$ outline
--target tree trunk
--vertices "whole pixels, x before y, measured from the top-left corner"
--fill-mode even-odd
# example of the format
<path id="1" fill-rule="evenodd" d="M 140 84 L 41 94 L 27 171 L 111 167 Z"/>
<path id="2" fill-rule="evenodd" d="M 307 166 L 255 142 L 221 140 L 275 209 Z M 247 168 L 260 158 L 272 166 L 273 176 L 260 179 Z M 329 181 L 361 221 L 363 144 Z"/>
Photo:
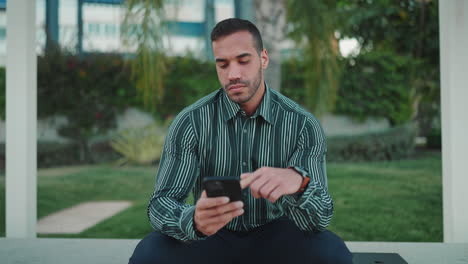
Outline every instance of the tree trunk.
<path id="1" fill-rule="evenodd" d="M 93 164 L 94 162 L 88 141 L 84 139 L 80 139 L 82 140 L 79 140 L 80 152 L 80 162 L 87 164 Z"/>
<path id="2" fill-rule="evenodd" d="M 285 5 L 283 0 L 275 0 L 271 1 L 265 0 L 256 0 L 254 1 L 256 13 L 256 24 L 261 33 L 264 46 L 268 52 L 270 61 L 268 68 L 265 72 L 265 80 L 270 88 L 279 91 L 281 87 L 281 47 L 280 43 L 285 40 L 286 14 Z"/>

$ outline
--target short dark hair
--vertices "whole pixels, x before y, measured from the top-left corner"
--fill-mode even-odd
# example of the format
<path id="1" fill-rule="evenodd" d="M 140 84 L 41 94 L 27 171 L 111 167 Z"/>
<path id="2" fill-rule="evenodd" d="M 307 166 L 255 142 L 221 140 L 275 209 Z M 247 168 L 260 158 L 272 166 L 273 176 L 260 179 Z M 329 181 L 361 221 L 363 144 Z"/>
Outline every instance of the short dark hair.
<path id="1" fill-rule="evenodd" d="M 232 34 L 241 31 L 247 31 L 251 34 L 253 38 L 255 43 L 255 47 L 259 54 L 263 49 L 263 44 L 261 36 L 259 31 L 257 27 L 251 22 L 247 20 L 236 18 L 230 18 L 219 22 L 213 29 L 211 33 L 211 42 L 218 40 L 218 39 Z"/>

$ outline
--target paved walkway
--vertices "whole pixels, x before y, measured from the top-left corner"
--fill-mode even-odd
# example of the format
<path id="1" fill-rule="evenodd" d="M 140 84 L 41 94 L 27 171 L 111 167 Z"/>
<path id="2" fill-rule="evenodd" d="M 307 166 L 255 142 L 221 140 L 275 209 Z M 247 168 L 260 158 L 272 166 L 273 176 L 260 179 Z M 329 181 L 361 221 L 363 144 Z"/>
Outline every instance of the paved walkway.
<path id="1" fill-rule="evenodd" d="M 72 207 L 64 209 L 42 218 L 38 220 L 37 232 L 40 234 L 77 234 L 126 209 L 132 204 L 127 201 L 98 201 L 92 202 L 82 203 Z M 42 169 L 38 169 L 38 177 L 59 177 L 73 174 L 101 167 L 103 165 L 79 165 L 75 166 L 68 166 Z M 127 170 L 135 170 L 148 169 L 146 168 L 135 167 L 137 168 L 124 168 Z"/>
<path id="2" fill-rule="evenodd" d="M 87 229 L 112 216 L 131 206 L 131 202 L 127 201 L 98 201 L 94 202 L 88 202 L 79 204 L 70 208 L 59 211 L 40 219 L 37 226 L 37 232 L 41 234 L 77 234 L 82 232 Z"/>

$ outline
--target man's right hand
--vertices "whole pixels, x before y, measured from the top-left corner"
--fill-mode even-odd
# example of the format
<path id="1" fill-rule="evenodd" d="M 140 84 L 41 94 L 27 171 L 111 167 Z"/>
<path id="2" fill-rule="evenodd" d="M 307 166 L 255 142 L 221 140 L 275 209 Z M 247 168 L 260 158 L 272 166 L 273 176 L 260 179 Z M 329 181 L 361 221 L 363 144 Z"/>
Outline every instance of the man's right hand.
<path id="1" fill-rule="evenodd" d="M 222 228 L 234 218 L 243 214 L 244 213 L 242 201 L 230 202 L 228 197 L 213 197 L 211 198 L 207 197 L 206 193 L 207 192 L 203 191 L 201 196 L 196 205 L 195 213 L 194 217 L 195 227 L 198 231 L 208 236 L 213 235 Z"/>

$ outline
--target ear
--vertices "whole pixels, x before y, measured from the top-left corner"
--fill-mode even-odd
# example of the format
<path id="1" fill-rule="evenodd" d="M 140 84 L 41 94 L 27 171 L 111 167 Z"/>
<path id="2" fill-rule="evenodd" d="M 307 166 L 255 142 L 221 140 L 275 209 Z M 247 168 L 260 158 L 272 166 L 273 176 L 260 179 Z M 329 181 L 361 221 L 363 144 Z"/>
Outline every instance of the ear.
<path id="1" fill-rule="evenodd" d="M 260 54 L 261 62 L 263 70 L 264 68 L 265 70 L 268 66 L 269 62 L 269 58 L 268 53 L 266 49 L 263 49 L 261 53 Z"/>

